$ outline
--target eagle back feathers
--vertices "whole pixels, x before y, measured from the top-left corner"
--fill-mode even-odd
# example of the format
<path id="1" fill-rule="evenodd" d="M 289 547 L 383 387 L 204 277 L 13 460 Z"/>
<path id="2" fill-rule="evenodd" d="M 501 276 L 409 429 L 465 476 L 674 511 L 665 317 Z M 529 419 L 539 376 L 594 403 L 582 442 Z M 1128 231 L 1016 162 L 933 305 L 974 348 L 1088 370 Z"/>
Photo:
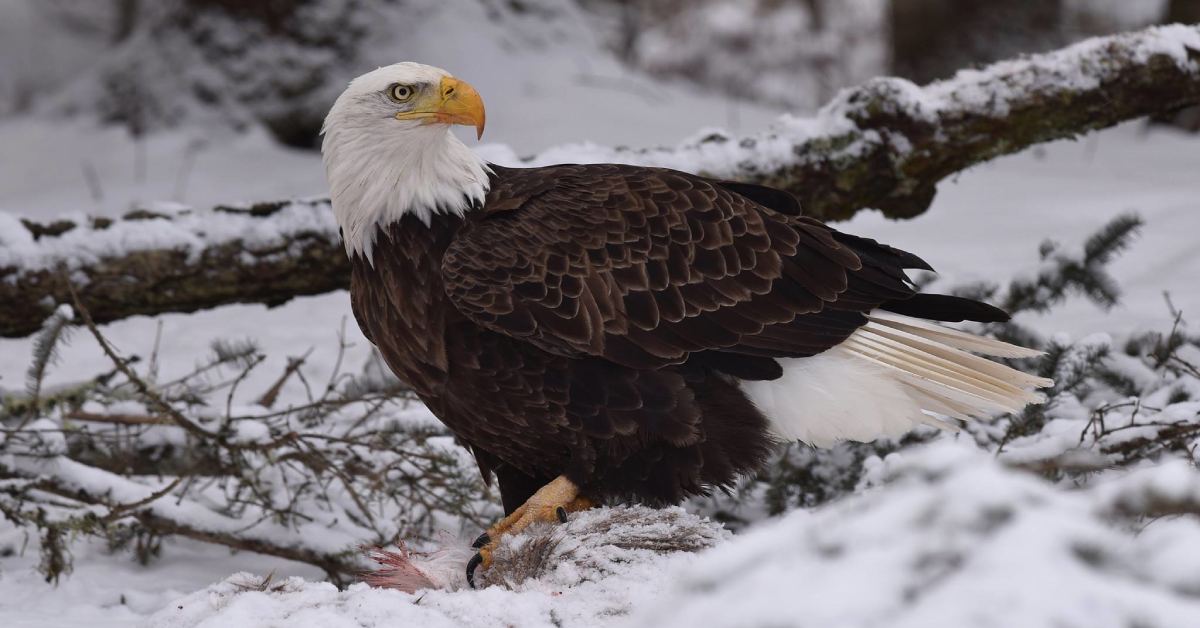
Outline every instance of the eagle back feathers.
<path id="1" fill-rule="evenodd" d="M 900 268 L 905 265 L 927 266 L 917 258 L 865 239 L 847 237 L 814 220 L 766 207 L 719 182 L 674 171 L 615 165 L 594 165 L 515 170 L 499 169 L 482 213 L 471 214 L 443 258 L 447 294 L 460 311 L 479 324 L 561 354 L 599 356 L 631 368 L 654 368 L 685 361 L 693 353 L 713 350 L 757 356 L 795 357 L 815 354 L 837 344 L 867 320 L 863 314 L 889 301 L 911 297 L 915 292 Z"/>

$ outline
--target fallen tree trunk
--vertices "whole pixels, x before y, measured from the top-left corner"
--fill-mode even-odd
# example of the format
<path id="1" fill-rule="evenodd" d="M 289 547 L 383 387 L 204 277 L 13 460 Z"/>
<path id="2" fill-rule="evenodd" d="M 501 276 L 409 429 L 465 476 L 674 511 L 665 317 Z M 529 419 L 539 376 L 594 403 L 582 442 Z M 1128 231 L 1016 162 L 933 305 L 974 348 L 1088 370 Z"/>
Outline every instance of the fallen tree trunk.
<path id="1" fill-rule="evenodd" d="M 575 146 L 570 155 L 576 161 L 609 161 L 662 166 L 778 187 L 796 194 L 808 214 L 828 220 L 846 219 L 863 208 L 875 208 L 894 218 L 922 214 L 932 201 L 939 181 L 972 165 L 1040 143 L 1070 137 L 1140 117 L 1200 103 L 1200 25 L 1176 25 L 1086 41 L 1060 51 L 997 64 L 923 87 L 898 79 L 878 79 L 843 93 L 813 119 L 784 118 L 774 132 L 738 139 L 717 133 L 673 149 L 616 149 Z M 94 219 L 87 226 L 65 221 L 41 224 L 0 216 L 0 336 L 23 336 L 34 332 L 58 303 L 67 302 L 71 283 L 98 323 L 131 316 L 190 311 L 232 303 L 279 304 L 293 297 L 346 288 L 349 269 L 327 201 L 294 201 L 163 214 L 140 211 L 119 220 Z M 562 150 L 524 159 L 492 149 L 488 156 L 498 163 L 538 165 L 561 159 Z"/>
<path id="2" fill-rule="evenodd" d="M 137 212 L 115 221 L 93 219 L 90 225 L 59 223 L 47 226 L 0 220 L 0 233 L 29 229 L 27 238 L 0 248 L 0 336 L 24 336 L 36 331 L 58 303 L 71 302 L 69 286 L 73 285 L 98 324 L 132 316 L 191 311 L 232 303 L 281 304 L 297 296 L 328 292 L 347 287 L 350 268 L 327 200 L 314 200 L 195 210 L 172 214 Z"/>

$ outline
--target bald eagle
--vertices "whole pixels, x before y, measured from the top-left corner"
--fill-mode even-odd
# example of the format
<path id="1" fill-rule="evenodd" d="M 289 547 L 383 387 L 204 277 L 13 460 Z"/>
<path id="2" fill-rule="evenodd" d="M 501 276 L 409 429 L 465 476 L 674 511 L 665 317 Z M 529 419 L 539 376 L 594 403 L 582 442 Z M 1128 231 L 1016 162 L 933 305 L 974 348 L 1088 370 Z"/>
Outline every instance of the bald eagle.
<path id="1" fill-rule="evenodd" d="M 351 301 L 359 325 L 393 370 L 474 454 L 485 477 L 495 476 L 507 516 L 479 538 L 480 552 L 467 568 L 486 565 L 499 536 L 606 501 L 630 500 L 669 505 L 756 472 L 779 442 L 800 441 L 816 446 L 896 436 L 922 424 L 953 428 L 956 421 L 1020 408 L 1041 398 L 1033 389 L 1052 383 L 979 356 L 1030 357 L 1038 352 L 946 327 L 941 322 L 1007 320 L 1005 312 L 984 303 L 951 296 L 919 293 L 904 271 L 931 268 L 916 255 L 832 228 L 803 214 L 796 199 L 785 191 L 658 168 L 605 164 L 511 168 L 485 163 L 449 131 L 452 124 L 485 129 L 484 103 L 473 87 L 438 68 L 402 62 L 361 75 L 339 96 L 325 120 L 322 151 L 335 215 L 352 265 Z"/>

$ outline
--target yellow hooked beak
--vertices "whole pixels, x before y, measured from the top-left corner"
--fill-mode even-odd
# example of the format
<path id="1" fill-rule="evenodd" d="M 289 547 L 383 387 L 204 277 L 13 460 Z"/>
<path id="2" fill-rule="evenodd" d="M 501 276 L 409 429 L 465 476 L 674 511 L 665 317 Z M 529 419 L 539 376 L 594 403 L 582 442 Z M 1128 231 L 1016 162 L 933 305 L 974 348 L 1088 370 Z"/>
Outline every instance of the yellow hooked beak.
<path id="1" fill-rule="evenodd" d="M 414 110 L 395 114 L 396 120 L 422 120 L 424 124 L 456 124 L 476 127 L 477 139 L 481 137 L 485 126 L 486 116 L 483 102 L 477 91 L 468 83 L 452 77 L 443 77 L 436 94 L 432 94 L 415 103 Z"/>

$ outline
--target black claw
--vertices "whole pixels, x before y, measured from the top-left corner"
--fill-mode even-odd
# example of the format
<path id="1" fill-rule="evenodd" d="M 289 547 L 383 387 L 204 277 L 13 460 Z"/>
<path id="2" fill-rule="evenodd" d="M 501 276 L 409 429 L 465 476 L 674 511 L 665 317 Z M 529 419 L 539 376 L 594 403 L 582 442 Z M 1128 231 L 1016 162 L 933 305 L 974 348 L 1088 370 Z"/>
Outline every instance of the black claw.
<path id="1" fill-rule="evenodd" d="M 474 579 L 474 570 L 481 564 L 483 559 L 481 553 L 476 553 L 469 561 L 466 567 L 466 577 L 470 588 L 475 589 L 476 587 Z"/>
<path id="2" fill-rule="evenodd" d="M 567 512 L 564 506 L 560 506 L 556 508 L 556 513 L 557 517 L 561 523 L 567 523 Z"/>
<path id="3" fill-rule="evenodd" d="M 483 532 L 472 544 L 471 547 L 474 549 L 479 549 L 491 542 L 490 536 L 487 532 Z"/>

